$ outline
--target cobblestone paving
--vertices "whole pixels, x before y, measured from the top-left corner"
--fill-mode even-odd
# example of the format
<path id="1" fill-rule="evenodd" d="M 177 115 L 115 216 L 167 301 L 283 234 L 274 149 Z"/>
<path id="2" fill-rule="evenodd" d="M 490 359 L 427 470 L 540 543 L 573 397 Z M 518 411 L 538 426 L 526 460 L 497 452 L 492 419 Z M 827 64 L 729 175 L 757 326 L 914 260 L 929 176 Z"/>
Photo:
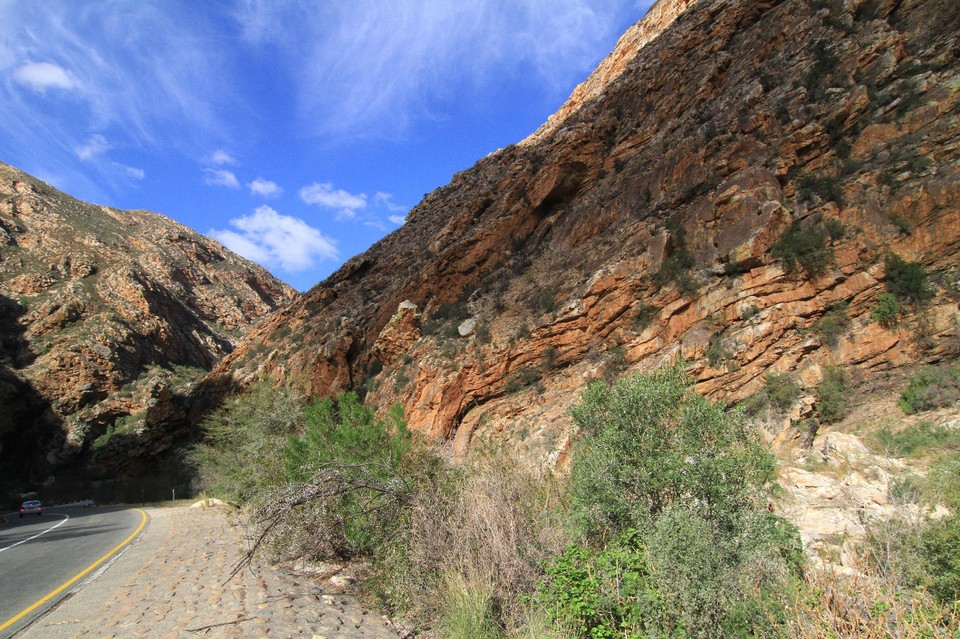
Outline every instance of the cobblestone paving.
<path id="1" fill-rule="evenodd" d="M 399 636 L 382 616 L 361 606 L 348 595 L 324 593 L 315 583 L 266 567 L 247 570 L 224 582 L 245 548 L 241 528 L 230 524 L 224 513 L 214 509 L 169 508 L 148 510 L 151 520 L 146 532 L 107 570 L 19 635 L 16 639 L 107 638 L 153 639 L 263 637 L 274 638 L 301 637 L 335 639 L 395 639 Z"/>

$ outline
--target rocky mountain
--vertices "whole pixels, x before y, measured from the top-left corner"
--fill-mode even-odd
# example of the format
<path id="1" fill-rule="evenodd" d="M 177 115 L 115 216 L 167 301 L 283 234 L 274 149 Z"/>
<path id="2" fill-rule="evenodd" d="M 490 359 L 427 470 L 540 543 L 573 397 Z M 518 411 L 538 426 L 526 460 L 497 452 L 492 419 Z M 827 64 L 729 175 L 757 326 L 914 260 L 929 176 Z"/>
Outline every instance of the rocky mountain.
<path id="1" fill-rule="evenodd" d="M 259 319 L 293 300 L 297 293 L 264 270 L 226 250 L 223 246 L 163 216 L 147 211 L 122 211 L 77 200 L 12 167 L 0 163 L 0 441 L 1 476 L 24 483 L 42 481 L 79 455 L 90 471 L 112 476 L 168 447 L 187 420 L 179 395 L 232 349 L 243 334 Z"/>
<path id="2" fill-rule="evenodd" d="M 207 396 L 262 375 L 292 383 L 304 393 L 320 395 L 358 388 L 383 408 L 400 401 L 412 427 L 442 438 L 458 457 L 481 441 L 520 448 L 534 464 L 562 465 L 573 435 L 568 408 L 591 378 L 653 368 L 665 359 L 683 356 L 703 393 L 732 402 L 761 389 L 767 373 L 796 372 L 805 390 L 797 418 L 811 413 L 825 365 L 840 366 L 862 390 L 916 363 L 955 358 L 960 350 L 958 319 L 960 218 L 960 4 L 949 0 L 660 0 L 550 121 L 526 140 L 492 154 L 424 198 L 404 225 L 295 302 L 253 329 L 205 380 Z M 913 288 L 900 281 L 909 270 Z"/>

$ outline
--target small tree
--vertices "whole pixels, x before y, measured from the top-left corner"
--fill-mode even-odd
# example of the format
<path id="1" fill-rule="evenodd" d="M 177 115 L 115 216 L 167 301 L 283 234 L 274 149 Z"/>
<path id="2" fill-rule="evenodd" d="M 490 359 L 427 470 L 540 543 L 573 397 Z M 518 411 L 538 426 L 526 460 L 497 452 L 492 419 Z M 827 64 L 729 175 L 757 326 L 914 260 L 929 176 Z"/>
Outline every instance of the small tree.
<path id="1" fill-rule="evenodd" d="M 406 427 L 400 405 L 394 406 L 385 421 L 377 420 L 373 409 L 360 403 L 356 393 L 341 394 L 336 400 L 325 398 L 312 402 L 304 409 L 305 427 L 302 435 L 289 437 L 283 453 L 288 483 L 285 495 L 294 499 L 304 521 L 322 525 L 325 532 L 323 548 L 313 548 L 313 554 L 323 555 L 330 552 L 343 557 L 369 554 L 388 537 L 402 508 L 411 498 L 410 488 L 399 467 L 405 453 L 410 449 L 411 435 Z M 293 544 L 299 541 L 293 526 L 289 526 Z"/>

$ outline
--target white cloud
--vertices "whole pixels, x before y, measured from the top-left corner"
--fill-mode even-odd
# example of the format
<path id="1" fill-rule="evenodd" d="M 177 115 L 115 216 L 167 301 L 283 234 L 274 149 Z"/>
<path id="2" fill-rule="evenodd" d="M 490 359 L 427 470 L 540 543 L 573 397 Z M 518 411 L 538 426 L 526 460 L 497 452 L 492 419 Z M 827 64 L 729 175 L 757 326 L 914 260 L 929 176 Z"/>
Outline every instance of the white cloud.
<path id="1" fill-rule="evenodd" d="M 75 149 L 76 156 L 83 160 L 89 160 L 95 157 L 103 154 L 113 147 L 102 134 L 95 134 L 90 136 L 86 142 L 81 146 Z"/>
<path id="2" fill-rule="evenodd" d="M 268 198 L 273 198 L 278 197 L 283 193 L 283 189 L 273 181 L 258 178 L 247 184 L 250 190 L 252 195 L 257 195 Z"/>
<path id="3" fill-rule="evenodd" d="M 406 221 L 406 216 L 390 215 L 388 218 L 392 223 L 398 226 L 402 226 Z"/>
<path id="4" fill-rule="evenodd" d="M 13 74 L 14 80 L 32 90 L 41 93 L 45 93 L 47 89 L 54 89 L 71 90 L 78 87 L 78 83 L 66 69 L 55 64 L 47 62 L 27 62 L 15 70 Z"/>
<path id="5" fill-rule="evenodd" d="M 204 183 L 211 186 L 221 186 L 234 189 L 239 189 L 241 185 L 237 177 L 232 171 L 219 169 L 208 169 L 204 169 Z"/>
<path id="6" fill-rule="evenodd" d="M 143 180 L 145 177 L 145 171 L 141 168 L 133 167 L 121 164 L 117 164 L 118 167 L 122 169 L 127 176 L 139 180 Z"/>
<path id="7" fill-rule="evenodd" d="M 268 268 L 278 267 L 284 271 L 291 273 L 306 271 L 314 267 L 318 261 L 323 259 L 338 260 L 339 255 L 334 241 L 299 218 L 283 215 L 268 206 L 264 205 L 257 208 L 251 215 L 233 219 L 229 223 L 237 230 L 211 230 L 209 234 L 235 252 Z"/>
<path id="8" fill-rule="evenodd" d="M 230 154 L 223 150 L 218 149 L 208 156 L 205 161 L 210 164 L 219 166 L 224 165 L 232 165 L 236 164 L 236 161 Z"/>
<path id="9" fill-rule="evenodd" d="M 301 199 L 306 203 L 337 211 L 337 219 L 351 218 L 355 217 L 358 210 L 364 209 L 367 205 L 367 196 L 363 194 L 353 194 L 341 189 L 334 189 L 332 182 L 314 183 L 300 189 L 299 194 Z"/>

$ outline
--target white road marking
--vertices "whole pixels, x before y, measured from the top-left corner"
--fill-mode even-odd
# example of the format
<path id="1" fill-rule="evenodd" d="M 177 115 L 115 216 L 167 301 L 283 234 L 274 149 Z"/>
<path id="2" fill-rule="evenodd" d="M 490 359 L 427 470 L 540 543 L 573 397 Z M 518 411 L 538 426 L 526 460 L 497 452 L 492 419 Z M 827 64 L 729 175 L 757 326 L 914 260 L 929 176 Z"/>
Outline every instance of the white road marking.
<path id="1" fill-rule="evenodd" d="M 69 515 L 62 514 L 63 520 L 49 528 L 37 534 L 6 547 L 0 548 L 0 552 L 7 550 L 32 540 L 37 538 L 57 528 L 65 523 L 69 519 Z"/>

